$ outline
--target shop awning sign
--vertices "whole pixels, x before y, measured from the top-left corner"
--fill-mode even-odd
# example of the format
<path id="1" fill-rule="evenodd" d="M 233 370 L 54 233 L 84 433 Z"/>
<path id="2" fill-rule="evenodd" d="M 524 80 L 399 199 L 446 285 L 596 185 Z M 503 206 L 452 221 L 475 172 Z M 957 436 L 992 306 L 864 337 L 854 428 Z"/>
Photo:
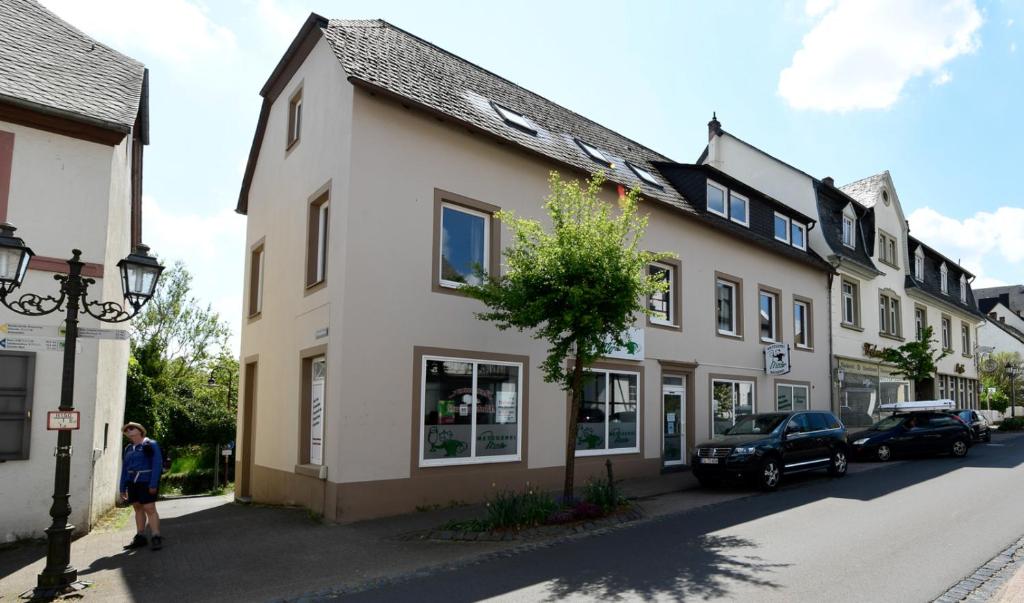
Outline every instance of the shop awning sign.
<path id="1" fill-rule="evenodd" d="M 771 375 L 782 375 L 787 374 L 791 371 L 790 354 L 789 344 L 779 343 L 766 346 L 764 349 L 765 373 Z"/>
<path id="2" fill-rule="evenodd" d="M 80 415 L 79 411 L 51 411 L 47 413 L 47 430 L 76 430 L 80 429 Z"/>

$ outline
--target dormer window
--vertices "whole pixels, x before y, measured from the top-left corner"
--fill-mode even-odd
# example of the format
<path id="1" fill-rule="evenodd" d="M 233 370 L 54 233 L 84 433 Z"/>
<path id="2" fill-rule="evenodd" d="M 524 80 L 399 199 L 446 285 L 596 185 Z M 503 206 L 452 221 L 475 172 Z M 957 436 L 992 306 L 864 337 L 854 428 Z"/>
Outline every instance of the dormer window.
<path id="1" fill-rule="evenodd" d="M 790 218 L 776 212 L 774 215 L 774 235 L 776 240 L 785 243 L 790 243 Z"/>
<path id="2" fill-rule="evenodd" d="M 967 302 L 967 280 L 965 275 L 962 275 L 960 281 L 960 302 L 966 304 Z"/>
<path id="3" fill-rule="evenodd" d="M 601 150 L 578 139 L 576 139 L 577 144 L 584 150 L 584 152 L 594 160 L 608 167 L 612 167 L 612 163 L 604 154 Z"/>
<path id="4" fill-rule="evenodd" d="M 806 250 L 806 238 L 807 228 L 805 225 L 795 221 L 784 215 L 777 212 L 774 215 L 774 236 L 777 241 L 789 244 L 802 250 Z"/>
<path id="5" fill-rule="evenodd" d="M 508 124 L 532 134 L 536 134 L 537 130 L 523 115 L 492 102 L 492 106 L 501 119 Z"/>
<path id="6" fill-rule="evenodd" d="M 807 250 L 806 241 L 806 226 L 794 221 L 791 224 L 791 242 L 793 246 L 802 250 Z"/>
<path id="7" fill-rule="evenodd" d="M 944 294 L 948 294 L 948 271 L 946 265 L 943 263 L 940 268 L 940 282 L 941 292 Z"/>
<path id="8" fill-rule="evenodd" d="M 855 226 L 855 219 L 847 215 L 843 215 L 842 222 L 842 244 L 850 248 L 855 248 L 855 240 L 854 236 Z"/>
<path id="9" fill-rule="evenodd" d="M 920 245 L 915 252 L 914 271 L 914 278 L 920 282 L 924 282 L 924 253 Z"/>
<path id="10" fill-rule="evenodd" d="M 749 227 L 749 199 L 745 196 L 737 193 L 709 179 L 707 183 L 707 210 L 720 216 L 742 225 Z"/>
<path id="11" fill-rule="evenodd" d="M 651 173 L 636 165 L 629 162 L 626 163 L 632 171 L 644 182 L 652 186 L 660 189 L 664 187 L 657 181 Z"/>

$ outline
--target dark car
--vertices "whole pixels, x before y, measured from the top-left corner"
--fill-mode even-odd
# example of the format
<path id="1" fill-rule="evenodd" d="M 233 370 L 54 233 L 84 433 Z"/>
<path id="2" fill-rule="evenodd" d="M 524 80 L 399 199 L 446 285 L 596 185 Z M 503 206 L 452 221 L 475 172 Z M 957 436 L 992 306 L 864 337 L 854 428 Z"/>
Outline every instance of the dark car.
<path id="1" fill-rule="evenodd" d="M 966 456 L 971 440 L 970 430 L 960 418 L 947 412 L 935 411 L 922 411 L 920 412 L 898 413 L 879 421 L 869 428 L 849 435 L 850 451 L 855 458 L 873 459 L 884 462 L 898 456 L 947 453 L 957 457 Z"/>
<path id="2" fill-rule="evenodd" d="M 957 409 L 949 412 L 956 416 L 968 426 L 971 432 L 971 436 L 972 442 L 991 442 L 991 430 L 990 425 L 986 418 L 975 410 L 969 409 Z"/>
<path id="3" fill-rule="evenodd" d="M 832 476 L 844 476 L 848 468 L 846 434 L 845 426 L 831 413 L 822 411 L 799 411 L 801 412 L 753 414 L 741 417 L 721 435 L 695 448 L 693 473 L 702 486 L 712 486 L 725 479 L 749 479 L 762 489 L 771 490 L 777 488 L 784 474 L 817 469 L 827 469 Z"/>

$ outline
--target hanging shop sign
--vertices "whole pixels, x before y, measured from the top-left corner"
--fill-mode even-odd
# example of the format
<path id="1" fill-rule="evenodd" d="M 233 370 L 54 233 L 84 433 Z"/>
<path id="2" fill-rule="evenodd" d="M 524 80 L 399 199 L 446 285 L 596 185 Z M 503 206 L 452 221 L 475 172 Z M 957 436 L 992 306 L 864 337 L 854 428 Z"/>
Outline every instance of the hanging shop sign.
<path id="1" fill-rule="evenodd" d="M 790 354 L 790 350 L 788 344 L 779 343 L 766 346 L 764 349 L 765 373 L 771 375 L 783 375 L 787 374 L 791 371 Z"/>

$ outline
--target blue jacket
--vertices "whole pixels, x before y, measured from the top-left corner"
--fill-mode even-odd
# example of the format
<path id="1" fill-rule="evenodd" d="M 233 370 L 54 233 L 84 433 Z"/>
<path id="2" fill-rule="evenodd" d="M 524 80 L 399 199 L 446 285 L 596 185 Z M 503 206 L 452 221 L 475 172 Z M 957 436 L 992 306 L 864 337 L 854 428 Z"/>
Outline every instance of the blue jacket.
<path id="1" fill-rule="evenodd" d="M 162 455 L 157 442 L 148 438 L 144 438 L 143 442 L 137 445 L 129 444 L 124 451 L 123 461 L 119 491 L 126 492 L 128 483 L 146 482 L 149 488 L 157 488 L 162 470 Z"/>

